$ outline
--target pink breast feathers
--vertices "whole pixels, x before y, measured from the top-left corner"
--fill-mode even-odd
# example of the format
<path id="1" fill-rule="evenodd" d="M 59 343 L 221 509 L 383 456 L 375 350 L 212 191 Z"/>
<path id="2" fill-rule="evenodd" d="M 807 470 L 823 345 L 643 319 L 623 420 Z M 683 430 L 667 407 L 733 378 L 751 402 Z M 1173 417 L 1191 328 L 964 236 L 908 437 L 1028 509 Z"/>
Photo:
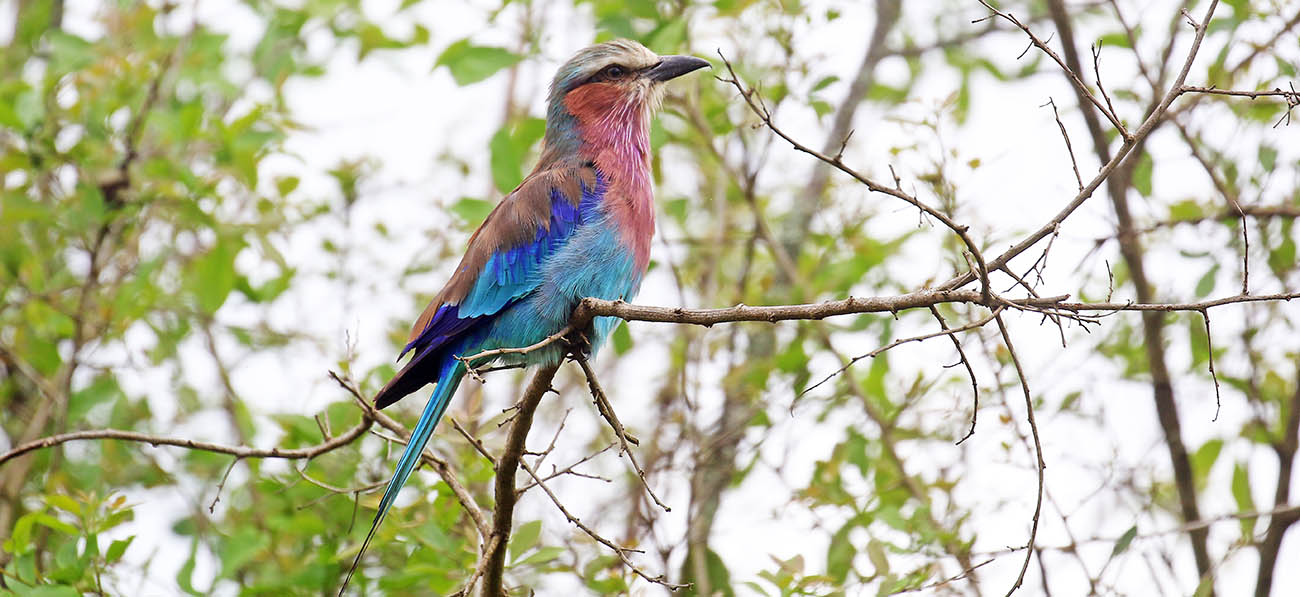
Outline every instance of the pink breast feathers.
<path id="1" fill-rule="evenodd" d="M 584 158 L 594 161 L 597 167 L 610 181 L 604 198 L 617 222 L 624 241 L 634 252 L 637 269 L 644 272 L 649 260 L 649 251 L 655 224 L 652 186 L 650 178 L 649 131 L 650 108 L 647 104 L 646 94 L 635 86 L 609 83 L 590 83 L 570 92 L 565 99 L 565 106 L 576 119 L 578 130 L 583 142 L 582 153 Z"/>

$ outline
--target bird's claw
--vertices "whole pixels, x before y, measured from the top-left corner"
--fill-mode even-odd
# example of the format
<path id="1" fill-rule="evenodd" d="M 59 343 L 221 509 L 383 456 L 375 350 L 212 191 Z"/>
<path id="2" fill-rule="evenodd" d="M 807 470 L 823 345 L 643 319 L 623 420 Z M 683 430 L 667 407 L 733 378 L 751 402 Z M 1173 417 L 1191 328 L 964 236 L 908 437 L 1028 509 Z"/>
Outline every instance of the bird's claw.
<path id="1" fill-rule="evenodd" d="M 565 337 L 565 341 L 569 352 L 575 359 L 584 360 L 588 359 L 591 355 L 592 351 L 592 345 L 586 333 L 582 332 L 572 332 Z"/>

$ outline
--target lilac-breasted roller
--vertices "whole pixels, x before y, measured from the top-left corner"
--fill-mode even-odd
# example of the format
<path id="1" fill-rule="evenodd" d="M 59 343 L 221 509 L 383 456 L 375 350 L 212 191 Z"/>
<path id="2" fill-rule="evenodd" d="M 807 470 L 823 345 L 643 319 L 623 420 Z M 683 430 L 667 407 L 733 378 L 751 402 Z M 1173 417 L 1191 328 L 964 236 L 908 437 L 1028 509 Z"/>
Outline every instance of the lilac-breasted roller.
<path id="1" fill-rule="evenodd" d="M 436 384 L 381 500 L 371 528 L 353 564 L 353 572 L 399 492 L 420 461 L 420 455 L 468 367 L 459 359 L 497 348 L 531 346 L 565 328 L 576 305 L 585 297 L 627 301 L 636 295 L 646 270 L 655 222 L 650 167 L 649 123 L 660 103 L 666 81 L 709 65 L 708 61 L 688 56 L 659 56 L 635 41 L 617 40 L 582 49 L 559 69 L 550 87 L 546 129 L 539 162 L 523 182 L 500 202 L 470 239 L 466 253 L 445 287 L 437 294 L 416 321 L 402 354 L 413 353 L 411 359 L 375 397 L 375 407 L 382 409 L 430 383 Z M 503 357 L 508 362 L 528 365 L 559 362 L 566 349 L 555 343 L 531 353 Z M 613 317 L 597 317 L 586 336 L 594 352 L 617 321 Z"/>

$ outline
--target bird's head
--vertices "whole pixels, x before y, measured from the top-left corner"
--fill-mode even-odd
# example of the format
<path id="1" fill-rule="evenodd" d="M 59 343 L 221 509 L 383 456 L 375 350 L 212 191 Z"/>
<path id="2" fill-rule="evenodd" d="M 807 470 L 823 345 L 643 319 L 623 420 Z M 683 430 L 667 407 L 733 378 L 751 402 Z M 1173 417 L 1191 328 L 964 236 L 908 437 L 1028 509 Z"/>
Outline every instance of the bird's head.
<path id="1" fill-rule="evenodd" d="M 550 88 L 547 132 L 548 146 L 557 149 L 585 133 L 592 133 L 600 129 L 644 128 L 648 125 L 649 117 L 662 101 L 664 82 L 709 65 L 705 60 L 690 56 L 659 56 L 634 40 L 619 39 L 591 46 L 579 51 L 558 70 Z"/>

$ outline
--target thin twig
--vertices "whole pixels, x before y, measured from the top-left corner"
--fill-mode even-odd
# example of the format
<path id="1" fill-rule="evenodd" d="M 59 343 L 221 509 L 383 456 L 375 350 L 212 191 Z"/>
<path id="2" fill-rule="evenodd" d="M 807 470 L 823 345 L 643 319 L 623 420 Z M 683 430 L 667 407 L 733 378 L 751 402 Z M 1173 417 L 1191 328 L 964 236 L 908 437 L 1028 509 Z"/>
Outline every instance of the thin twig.
<path id="1" fill-rule="evenodd" d="M 533 478 L 534 484 L 542 489 L 565 517 L 567 521 L 573 524 L 594 540 L 610 549 L 619 557 L 623 564 L 638 576 L 652 583 L 660 585 L 674 591 L 688 587 L 690 585 L 670 583 L 664 575 L 652 577 L 637 566 L 628 558 L 628 553 L 643 553 L 639 550 L 621 546 L 597 533 L 569 511 L 535 471 L 525 462 L 521 461 L 520 466 Z"/>
<path id="2" fill-rule="evenodd" d="M 1016 591 L 1022 584 L 1033 554 L 1042 506 L 1045 478 L 1045 463 L 1043 457 L 1042 446 L 1035 418 L 1032 398 L 1026 375 L 1023 369 L 1009 334 L 1002 317 L 998 314 L 995 319 L 1016 371 L 1025 400 L 1027 411 L 1027 419 L 1030 426 L 1036 454 L 1038 480 L 1036 504 L 1029 537 L 1025 559 L 1016 581 L 1007 593 L 1008 597 Z"/>
<path id="3" fill-rule="evenodd" d="M 827 375 L 819 381 L 800 392 L 797 398 L 817 388 L 846 371 L 859 361 L 869 358 L 873 358 L 902 344 L 913 342 L 919 342 L 941 336 L 953 336 L 958 333 L 981 327 L 991 321 L 1004 308 L 999 306 L 988 316 L 956 328 L 948 328 L 940 319 L 942 330 L 935 332 L 898 339 L 867 353 L 853 357 L 838 369 Z"/>
<path id="4" fill-rule="evenodd" d="M 1053 110 L 1056 122 L 1063 137 L 1068 152 L 1075 177 L 1078 185 L 1078 189 L 1082 191 L 1084 187 L 1080 172 L 1068 133 L 1063 123 L 1060 118 L 1059 112 L 1053 100 L 1050 97 L 1048 104 Z"/>
<path id="5" fill-rule="evenodd" d="M 1172 102 L 1184 93 L 1182 87 L 1199 51 L 1207 28 L 1203 26 L 1198 28 L 1186 58 L 1175 81 L 1140 126 L 1125 141 L 1088 184 L 1064 207 L 1052 218 L 1037 230 L 1004 252 L 988 264 L 991 269 L 997 270 L 1056 230 L 1061 223 L 1079 208 L 1131 153 L 1156 127 L 1164 118 Z M 952 279 L 937 287 L 940 291 L 960 288 L 977 277 L 968 272 Z M 1095 103 L 1097 99 L 1086 90 L 1074 75 L 1072 79 L 1081 93 Z M 1207 10 L 1205 21 L 1210 19 L 1219 1 L 1214 0 Z M 1073 73 L 1066 67 L 1067 73 Z"/>
<path id="6" fill-rule="evenodd" d="M 651 497 L 655 504 L 666 512 L 670 512 L 671 508 L 662 502 L 649 485 L 646 474 L 637 461 L 635 455 L 628 444 L 633 443 L 616 415 L 596 377 L 594 371 L 585 357 L 580 356 L 574 359 L 582 369 L 587 381 L 589 389 L 602 415 L 614 431 L 620 442 L 620 455 L 626 454 L 647 494 Z"/>
<path id="7" fill-rule="evenodd" d="M 988 305 L 991 291 L 988 281 L 989 269 L 978 245 L 969 234 L 969 226 L 956 223 L 944 213 L 931 207 L 913 196 L 898 189 L 897 185 L 893 188 L 878 183 L 845 164 L 839 157 L 829 156 L 796 140 L 774 124 L 771 114 L 763 104 L 755 89 L 746 87 L 740 80 L 729 60 L 719 50 L 719 54 L 729 72 L 729 78 L 721 80 L 735 86 L 753 113 L 759 117 L 767 128 L 790 144 L 796 150 L 807 154 L 843 172 L 867 187 L 871 191 L 892 196 L 912 205 L 927 215 L 938 220 L 959 237 L 973 255 L 979 266 L 976 275 L 981 281 L 984 301 Z"/>
<path id="8" fill-rule="evenodd" d="M 1048 46 L 1046 42 L 1037 37 L 1028 26 L 1024 24 L 1013 15 L 998 10 L 984 0 L 978 0 L 992 13 L 1021 29 L 1030 39 L 1030 44 L 1038 48 L 1056 62 L 1074 85 L 1080 96 L 1087 98 L 1093 106 L 1107 118 L 1127 143 L 1133 143 L 1135 135 L 1130 133 L 1114 113 L 1101 103 L 1080 78 L 1078 74 L 1065 63 L 1059 55 Z"/>
<path id="9" fill-rule="evenodd" d="M 161 436 L 138 432 L 113 429 L 88 430 L 65 433 L 46 437 L 20 445 L 0 455 L 0 464 L 26 453 L 59 445 L 72 441 L 109 439 L 149 444 L 153 446 L 172 446 L 201 451 L 231 455 L 240 459 L 249 458 L 294 460 L 313 458 L 346 445 L 365 433 L 374 421 L 364 417 L 360 423 L 339 436 L 317 445 L 293 449 L 287 449 L 275 447 L 262 449 L 242 446 L 232 446 L 194 440 Z"/>
<path id="10" fill-rule="evenodd" d="M 1213 380 L 1215 388 L 1216 402 L 1216 410 L 1215 415 L 1212 421 L 1217 421 L 1221 408 L 1221 390 L 1219 381 L 1215 370 L 1214 359 L 1214 349 L 1211 332 L 1209 312 L 1208 309 L 1200 311 L 1204 324 L 1206 338 L 1208 361 L 1208 368 Z"/>
<path id="11" fill-rule="evenodd" d="M 422 460 L 433 468 L 448 486 L 462 507 L 470 517 L 481 538 L 486 541 L 491 531 L 485 516 L 472 495 L 458 479 L 450 463 L 434 454 L 427 447 L 422 454 Z M 328 375 L 353 397 L 354 401 L 363 411 L 365 416 L 373 420 L 383 427 L 399 435 L 401 438 L 385 438 L 389 441 L 405 445 L 406 440 L 402 438 L 410 437 L 410 431 L 387 415 L 375 409 L 371 403 L 365 399 L 357 387 L 348 379 L 331 370 Z"/>
<path id="12" fill-rule="evenodd" d="M 966 355 L 960 340 L 956 337 L 955 332 L 948 334 L 958 354 L 961 364 L 965 367 L 971 384 L 973 401 L 970 427 L 965 435 L 955 443 L 959 445 L 971 437 L 975 431 L 979 407 L 979 393 L 978 384 L 975 373 L 969 359 Z M 942 329 L 946 331 L 950 329 L 937 307 L 933 306 L 929 309 Z"/>

